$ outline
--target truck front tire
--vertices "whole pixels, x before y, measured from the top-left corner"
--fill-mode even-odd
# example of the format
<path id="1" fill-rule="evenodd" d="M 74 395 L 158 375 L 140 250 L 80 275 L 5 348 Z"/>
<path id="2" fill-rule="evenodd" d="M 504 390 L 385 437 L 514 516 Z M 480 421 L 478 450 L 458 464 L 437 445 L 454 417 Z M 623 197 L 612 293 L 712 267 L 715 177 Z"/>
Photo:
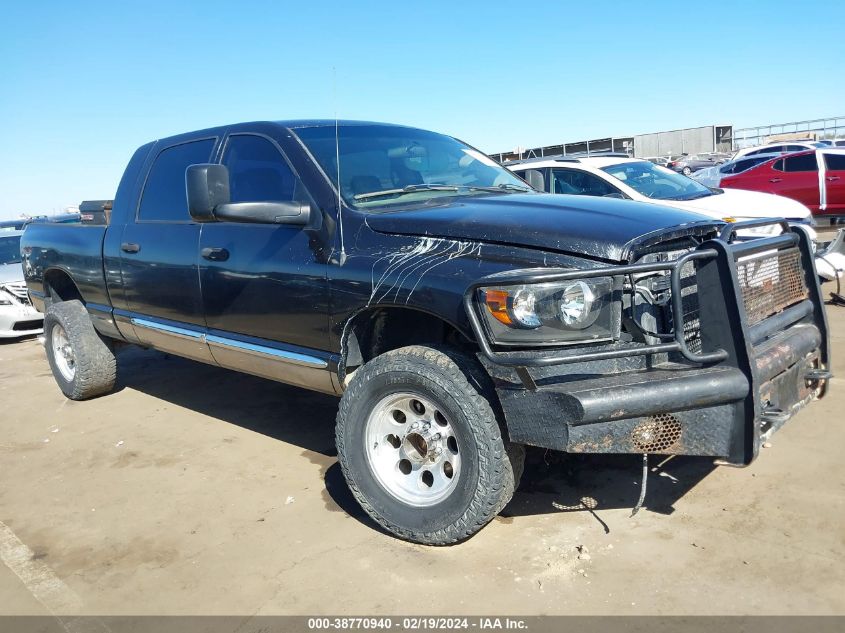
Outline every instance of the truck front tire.
<path id="1" fill-rule="evenodd" d="M 432 545 L 444 545 L 464 540 L 482 528 L 503 509 L 514 493 L 524 461 L 524 449 L 505 440 L 495 412 L 498 407 L 491 381 L 475 360 L 453 351 L 413 345 L 385 353 L 359 368 L 342 398 L 337 419 L 336 437 L 339 460 L 350 490 L 366 513 L 387 530 L 405 540 Z"/>
<path id="2" fill-rule="evenodd" d="M 51 303 L 46 312 L 44 322 L 45 349 L 52 372 L 59 387 L 66 397 L 73 400 L 84 400 L 112 391 L 116 376 L 116 361 L 113 352 L 96 331 L 83 304 L 77 300 Z"/>

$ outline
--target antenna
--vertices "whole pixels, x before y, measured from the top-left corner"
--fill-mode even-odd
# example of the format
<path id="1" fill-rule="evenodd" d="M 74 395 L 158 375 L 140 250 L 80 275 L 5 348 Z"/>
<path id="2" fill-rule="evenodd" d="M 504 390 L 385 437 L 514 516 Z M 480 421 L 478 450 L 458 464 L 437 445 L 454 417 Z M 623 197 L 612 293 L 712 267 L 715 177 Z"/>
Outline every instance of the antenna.
<path id="1" fill-rule="evenodd" d="M 342 218 L 342 210 L 343 206 L 341 192 L 341 174 L 339 144 L 339 126 L 338 117 L 336 67 L 333 67 L 333 90 L 335 117 L 335 143 L 336 147 L 337 189 L 337 208 L 339 229 L 340 245 L 340 256 L 339 261 L 340 265 L 344 265 L 346 258 L 344 239 L 344 224 Z"/>

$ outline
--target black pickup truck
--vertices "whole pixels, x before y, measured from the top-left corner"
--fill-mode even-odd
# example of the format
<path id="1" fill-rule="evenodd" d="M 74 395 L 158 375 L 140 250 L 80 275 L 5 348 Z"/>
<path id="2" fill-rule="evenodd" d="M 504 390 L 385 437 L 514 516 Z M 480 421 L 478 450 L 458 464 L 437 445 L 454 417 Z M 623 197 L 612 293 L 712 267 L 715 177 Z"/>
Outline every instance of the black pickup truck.
<path id="1" fill-rule="evenodd" d="M 568 452 L 703 455 L 734 465 L 749 464 L 766 437 L 825 389 L 830 367 L 828 330 L 807 234 L 784 223 L 779 236 L 742 241 L 734 233 L 762 222 L 724 225 L 694 214 L 623 200 L 541 194 L 473 148 L 453 138 L 408 127 L 344 121 L 295 121 L 237 124 L 149 142 L 134 153 L 118 187 L 109 226 L 31 225 L 22 239 L 23 265 L 33 304 L 45 314 L 45 350 L 57 383 L 68 398 L 83 399 L 109 392 L 116 377 L 115 349 L 121 344 L 136 344 L 341 397 L 336 427 L 337 451 L 350 489 L 367 512 L 386 529 L 405 539 L 433 545 L 460 541 L 480 529 L 507 504 L 521 476 L 525 444 Z"/>

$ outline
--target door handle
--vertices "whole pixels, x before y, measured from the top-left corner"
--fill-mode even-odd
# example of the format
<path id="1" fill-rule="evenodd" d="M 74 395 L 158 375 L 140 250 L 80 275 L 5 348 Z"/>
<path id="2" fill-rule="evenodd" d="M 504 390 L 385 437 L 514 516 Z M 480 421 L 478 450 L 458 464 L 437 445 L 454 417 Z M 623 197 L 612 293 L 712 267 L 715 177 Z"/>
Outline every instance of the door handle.
<path id="1" fill-rule="evenodd" d="M 836 181 L 840 180 L 840 177 L 836 176 L 830 176 L 826 177 L 827 182 L 828 181 Z"/>
<path id="2" fill-rule="evenodd" d="M 207 260 L 216 261 L 226 261 L 229 257 L 229 251 L 224 248 L 214 247 L 206 247 L 201 250 L 201 256 Z"/>
<path id="3" fill-rule="evenodd" d="M 780 182 L 783 180 L 780 178 L 773 178 L 769 180 L 769 182 L 774 183 Z"/>
<path id="4" fill-rule="evenodd" d="M 127 253 L 138 253 L 141 249 L 140 245 L 136 243 L 131 243 L 125 242 L 121 244 L 121 250 Z"/>

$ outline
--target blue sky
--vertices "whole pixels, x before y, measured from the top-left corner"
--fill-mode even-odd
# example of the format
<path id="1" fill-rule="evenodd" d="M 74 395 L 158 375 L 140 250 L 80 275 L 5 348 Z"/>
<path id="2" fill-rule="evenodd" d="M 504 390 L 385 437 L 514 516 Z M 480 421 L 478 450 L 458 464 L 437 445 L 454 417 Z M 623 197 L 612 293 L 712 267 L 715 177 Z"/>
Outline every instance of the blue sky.
<path id="1" fill-rule="evenodd" d="M 110 198 L 133 150 L 150 139 L 235 121 L 335 116 L 404 123 L 453 134 L 489 152 L 613 135 L 623 135 L 718 123 L 747 126 L 845 114 L 839 34 L 845 21 L 845 2 L 823 2 L 545 2 L 307 2 L 159 2 L 4 2 L 0 58 L 0 123 L 3 145 L 0 173 L 0 219 L 22 213 L 50 213 L 85 199 Z"/>

